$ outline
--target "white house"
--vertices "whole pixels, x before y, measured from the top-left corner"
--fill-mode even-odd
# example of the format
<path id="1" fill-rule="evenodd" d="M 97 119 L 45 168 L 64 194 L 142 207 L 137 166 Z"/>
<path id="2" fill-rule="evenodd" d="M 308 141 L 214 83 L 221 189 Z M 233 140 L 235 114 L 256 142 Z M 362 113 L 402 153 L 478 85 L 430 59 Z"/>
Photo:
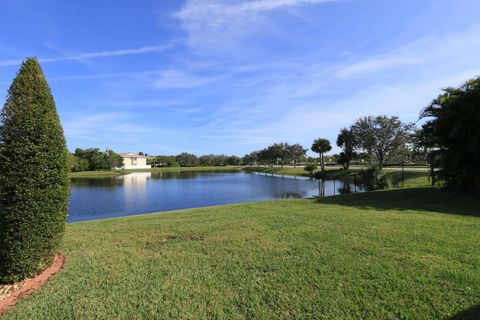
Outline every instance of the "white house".
<path id="1" fill-rule="evenodd" d="M 120 153 L 120 155 L 123 159 L 123 167 L 121 168 L 128 169 L 144 169 L 151 168 L 151 165 L 147 165 L 147 158 L 149 157 L 142 155 L 137 154 L 139 153 L 128 152 L 126 153 Z"/>

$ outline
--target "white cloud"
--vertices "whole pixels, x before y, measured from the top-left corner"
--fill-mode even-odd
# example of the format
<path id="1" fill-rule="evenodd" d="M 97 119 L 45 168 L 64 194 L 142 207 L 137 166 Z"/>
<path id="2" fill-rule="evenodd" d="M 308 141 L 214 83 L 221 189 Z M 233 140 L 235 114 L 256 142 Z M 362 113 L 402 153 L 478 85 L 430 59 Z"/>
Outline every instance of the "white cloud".
<path id="1" fill-rule="evenodd" d="M 461 64 L 475 63 L 480 53 L 480 26 L 469 30 L 463 33 L 445 34 L 433 37 L 427 37 L 405 44 L 385 53 L 351 62 L 345 64 L 339 67 L 336 73 L 337 78 L 344 79 L 361 76 L 368 74 L 412 66 L 417 66 L 421 67 L 427 64 L 438 63 L 439 67 L 450 64 L 458 63 Z"/>
<path id="2" fill-rule="evenodd" d="M 167 70 L 162 72 L 157 75 L 152 77 L 153 78 L 151 86 L 160 89 L 175 88 L 179 89 L 201 87 L 211 83 L 217 80 L 217 78 L 212 76 L 201 76 L 195 75 L 191 73 L 180 70 L 175 70 Z"/>
<path id="3" fill-rule="evenodd" d="M 177 106 L 187 105 L 190 101 L 186 99 L 177 98 L 173 99 L 159 99 L 143 100 L 141 99 L 131 100 L 115 101 L 111 103 L 112 106 L 119 107 L 140 107 L 144 108 L 147 107 L 151 107 L 156 108 L 154 107 Z"/>
<path id="4" fill-rule="evenodd" d="M 339 0 L 268 0 L 246 1 L 230 1 L 208 0 L 188 0 L 185 5 L 176 15 L 176 17 L 186 21 L 195 21 L 205 23 L 209 23 L 217 26 L 219 21 L 226 22 L 233 17 L 239 17 L 248 14 L 252 14 L 280 9 L 288 7 L 292 7 L 304 5 L 314 5 L 329 2 L 334 2 Z"/>
<path id="5" fill-rule="evenodd" d="M 173 47 L 173 43 L 167 43 L 167 44 L 152 46 L 145 46 L 137 48 L 133 48 L 123 49 L 92 52 L 80 53 L 68 55 L 52 58 L 39 58 L 40 63 L 50 63 L 64 61 L 81 61 L 99 58 L 122 56 L 135 55 L 164 52 L 164 51 Z M 23 60 L 21 59 L 12 59 L 0 61 L 0 66 L 13 66 L 21 64 Z"/>
<path id="6" fill-rule="evenodd" d="M 136 122 L 129 113 L 109 112 L 104 113 L 92 114 L 85 116 L 75 114 L 69 119 L 62 121 L 66 136 L 68 140 L 74 139 L 89 142 L 94 146 L 106 148 L 110 145 L 119 143 L 131 145 L 140 144 L 143 140 L 145 135 L 152 132 L 152 129 L 140 122 Z M 98 145 L 99 137 L 101 137 L 102 145 Z"/>
<path id="7" fill-rule="evenodd" d="M 410 57 L 376 57 L 348 65 L 340 69 L 336 74 L 337 77 L 342 78 L 348 78 L 364 74 L 366 73 L 382 71 L 387 69 L 420 63 L 422 61 L 418 58 Z"/>
<path id="8" fill-rule="evenodd" d="M 275 10 L 284 7 L 289 7 L 310 4 L 310 5 L 336 1 L 338 0 L 260 0 L 258 1 L 252 1 L 240 4 L 238 7 L 240 11 L 250 11 L 259 12 L 264 11 Z"/>
<path id="9" fill-rule="evenodd" d="M 324 136 L 334 142 L 339 129 L 350 124 L 361 116 L 383 114 L 400 116 L 403 121 L 417 121 L 420 110 L 439 94 L 444 87 L 458 85 L 480 73 L 480 62 L 477 58 L 480 54 L 480 28 L 475 28 L 464 32 L 421 39 L 412 43 L 401 45 L 389 52 L 353 63 L 341 63 L 333 65 L 322 65 L 306 59 L 302 64 L 287 63 L 283 65 L 277 64 L 272 68 L 255 75 L 256 86 L 246 86 L 236 95 L 231 95 L 227 103 L 219 106 L 216 112 L 211 115 L 212 119 L 201 127 L 199 136 L 206 139 L 215 136 L 229 137 L 238 144 L 249 145 L 253 148 L 277 141 L 299 142 L 307 146 L 315 137 Z M 228 82 L 240 86 L 251 81 L 249 77 Z M 340 71 L 344 77 L 339 79 Z"/>
<path id="10" fill-rule="evenodd" d="M 438 78 L 427 81 L 413 79 L 407 83 L 403 82 L 392 84 L 365 86 L 361 89 L 332 102 L 324 101 L 320 95 L 307 100 L 292 98 L 287 94 L 273 98 L 269 105 L 262 104 L 262 112 L 272 114 L 271 110 L 277 109 L 276 117 L 266 118 L 262 121 L 258 121 L 259 116 L 243 115 L 247 120 L 247 124 L 230 120 L 224 123 L 215 123 L 205 129 L 225 137 L 232 137 L 231 140 L 243 142 L 247 145 L 253 145 L 259 148 L 271 143 L 280 141 L 299 142 L 307 147 L 316 137 L 324 137 L 334 143 L 338 132 L 342 128 L 348 126 L 361 116 L 384 114 L 391 116 L 395 115 L 400 116 L 403 121 L 417 122 L 420 110 L 430 102 L 440 91 L 444 86 L 461 84 L 465 80 L 475 75 L 475 70 L 460 72 L 453 72 L 442 74 L 438 74 Z M 294 90 L 303 84 L 297 83 Z M 332 152 L 338 152 L 336 146 Z M 284 107 L 289 104 L 293 107 Z"/>
<path id="11" fill-rule="evenodd" d="M 187 44 L 191 47 L 202 53 L 206 52 L 210 54 L 221 54 L 227 52 L 234 55 L 238 55 L 241 44 L 238 40 L 260 32 L 267 32 L 267 30 L 272 29 L 271 21 L 268 20 L 268 13 L 284 9 L 309 5 L 316 5 L 339 1 L 337 0 L 264 0 L 246 1 L 198 0 L 188 0 L 181 10 L 174 15 L 180 22 L 182 28 L 187 32 Z M 245 48 L 242 48 L 242 54 L 246 54 Z"/>

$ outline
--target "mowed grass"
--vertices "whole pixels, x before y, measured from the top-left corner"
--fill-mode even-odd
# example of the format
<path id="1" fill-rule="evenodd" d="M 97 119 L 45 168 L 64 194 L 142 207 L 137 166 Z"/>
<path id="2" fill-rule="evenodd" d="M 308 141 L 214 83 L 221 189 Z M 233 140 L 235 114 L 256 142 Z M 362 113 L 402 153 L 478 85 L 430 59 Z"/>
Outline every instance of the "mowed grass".
<path id="1" fill-rule="evenodd" d="M 339 196 L 317 200 L 284 200 L 205 208 L 73 224 L 69 224 L 61 249 L 66 257 L 66 267 L 39 291 L 24 299 L 5 315 L 6 319 L 281 319 L 478 319 L 480 309 L 480 198 L 469 196 L 462 196 L 426 188 L 418 188 Z"/>
<path id="2" fill-rule="evenodd" d="M 70 178 L 93 178 L 112 177 L 121 175 L 121 172 L 117 171 L 85 171 L 81 172 L 70 172 L 69 175 Z"/>

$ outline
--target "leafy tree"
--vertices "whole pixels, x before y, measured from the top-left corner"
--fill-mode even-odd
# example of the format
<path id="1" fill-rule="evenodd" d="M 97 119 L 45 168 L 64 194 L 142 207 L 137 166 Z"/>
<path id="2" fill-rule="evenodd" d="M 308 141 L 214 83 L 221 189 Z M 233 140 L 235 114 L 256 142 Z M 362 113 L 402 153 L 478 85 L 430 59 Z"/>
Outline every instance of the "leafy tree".
<path id="1" fill-rule="evenodd" d="M 99 148 L 95 148 L 83 149 L 78 148 L 76 149 L 75 150 L 75 156 L 82 159 L 86 160 L 88 163 L 88 170 L 92 171 L 106 168 L 108 166 L 105 161 L 104 155 L 100 152 Z"/>
<path id="2" fill-rule="evenodd" d="M 291 145 L 288 146 L 288 150 L 289 158 L 292 159 L 294 166 L 295 167 L 300 160 L 306 156 L 307 149 L 303 148 L 299 143 Z"/>
<path id="3" fill-rule="evenodd" d="M 175 156 L 171 156 L 161 155 L 160 156 L 156 156 L 152 159 L 147 159 L 147 164 L 151 165 L 155 167 L 178 167 L 179 165 L 177 161 Z"/>
<path id="4" fill-rule="evenodd" d="M 123 157 L 111 150 L 106 150 L 103 154 L 104 161 L 105 167 L 102 169 L 108 169 L 108 170 L 116 168 L 119 168 L 123 166 Z"/>
<path id="5" fill-rule="evenodd" d="M 89 171 L 100 170 L 110 170 L 114 168 L 118 168 L 123 166 L 123 158 L 118 154 L 111 150 L 106 150 L 105 152 L 101 152 L 98 148 L 94 148 L 84 149 L 76 148 L 74 155 L 76 158 L 76 166 L 74 167 L 74 171 L 84 171 L 91 170 Z"/>
<path id="6" fill-rule="evenodd" d="M 1 282 L 14 282 L 30 276 L 40 271 L 50 264 L 65 227 L 68 199 L 68 153 L 62 128 L 51 92 L 37 59 L 28 57 L 22 64 L 8 92 L 7 100 L 1 113 L 2 129 L 0 135 L 0 276 Z"/>
<path id="7" fill-rule="evenodd" d="M 243 157 L 243 164 L 246 165 L 257 165 L 259 162 L 259 151 L 254 151 L 248 154 Z"/>
<path id="8" fill-rule="evenodd" d="M 345 170 L 349 169 L 351 160 L 352 160 L 350 155 L 346 155 L 348 154 L 344 152 L 342 152 L 336 156 L 336 162 L 343 167 L 344 171 Z"/>
<path id="9" fill-rule="evenodd" d="M 320 163 L 322 172 L 325 171 L 325 162 L 324 153 L 329 152 L 332 148 L 328 139 L 319 138 L 315 140 L 314 141 L 311 148 L 313 152 L 319 153 Z"/>
<path id="10" fill-rule="evenodd" d="M 288 162 L 290 157 L 289 150 L 290 147 L 288 143 L 275 143 L 267 148 L 270 150 L 271 159 L 274 164 L 278 164 L 278 163 L 283 167 L 284 164 Z"/>
<path id="11" fill-rule="evenodd" d="M 428 141 L 429 137 L 425 135 L 422 129 L 416 129 L 412 135 L 412 145 L 413 143 L 412 151 L 414 159 L 420 159 L 423 163 L 427 163 L 428 159 L 428 155 L 431 150 L 432 149 L 428 147 Z"/>
<path id="12" fill-rule="evenodd" d="M 431 170 L 432 182 L 440 181 L 445 182 L 447 187 L 453 190 L 475 193 L 480 193 L 480 76 L 467 82 L 458 88 L 450 88 L 444 89 L 444 93 L 440 95 L 428 106 L 421 112 L 421 117 L 428 119 L 422 128 L 423 146 L 430 149 L 429 156 Z"/>
<path id="13" fill-rule="evenodd" d="M 304 168 L 304 170 L 308 172 L 311 180 L 313 178 L 313 174 L 316 169 L 317 169 L 317 165 L 316 165 L 315 161 L 309 161 Z"/>
<path id="14" fill-rule="evenodd" d="M 275 149 L 274 151 L 273 148 L 269 147 L 258 151 L 258 162 L 264 165 L 271 165 L 276 164 L 277 160 Z"/>
<path id="15" fill-rule="evenodd" d="M 77 172 L 86 171 L 89 169 L 89 164 L 87 160 L 81 158 L 75 157 L 76 159 L 75 166 L 73 171 Z"/>
<path id="16" fill-rule="evenodd" d="M 68 165 L 71 172 L 77 172 L 84 171 L 88 170 L 89 166 L 88 161 L 84 159 L 77 157 L 73 154 L 70 154 L 69 152 L 68 159 Z"/>
<path id="17" fill-rule="evenodd" d="M 228 160 L 228 156 L 226 155 L 218 155 L 211 154 L 207 155 L 203 155 L 199 157 L 199 161 L 200 165 L 205 166 L 223 166 L 227 165 Z"/>
<path id="18" fill-rule="evenodd" d="M 67 161 L 69 170 L 73 172 L 75 168 L 77 160 L 75 156 L 73 154 L 69 153 L 68 152 L 68 156 Z"/>
<path id="19" fill-rule="evenodd" d="M 198 157 L 195 155 L 184 152 L 176 156 L 176 160 L 182 168 L 183 167 L 192 167 L 198 165 L 199 163 Z"/>
<path id="20" fill-rule="evenodd" d="M 305 158 L 306 150 L 299 144 L 290 145 L 289 143 L 283 142 L 281 143 L 275 143 L 261 150 L 253 152 L 249 154 L 244 156 L 243 161 L 244 164 L 249 165 L 253 164 L 276 165 L 280 164 L 281 166 L 292 163 L 292 161 L 295 167 L 300 159 Z"/>
<path id="21" fill-rule="evenodd" d="M 363 149 L 369 154 L 375 155 L 380 168 L 383 167 L 386 158 L 393 153 L 397 151 L 401 148 L 409 141 L 410 135 L 415 125 L 409 123 L 405 124 L 400 121 L 398 117 L 376 116 L 377 117 L 370 116 L 361 118 L 354 123 L 350 129 L 354 136 L 356 141 L 356 147 Z"/>
<path id="22" fill-rule="evenodd" d="M 229 156 L 226 161 L 227 166 L 228 165 L 231 165 L 236 166 L 241 165 L 242 161 L 242 159 L 237 156 Z"/>
<path id="23" fill-rule="evenodd" d="M 356 141 L 354 133 L 350 130 L 343 128 L 338 135 L 336 143 L 338 147 L 342 148 L 343 152 L 340 153 L 337 162 L 342 165 L 345 170 L 349 169 L 351 160 L 355 159 L 356 155 L 355 149 Z"/>

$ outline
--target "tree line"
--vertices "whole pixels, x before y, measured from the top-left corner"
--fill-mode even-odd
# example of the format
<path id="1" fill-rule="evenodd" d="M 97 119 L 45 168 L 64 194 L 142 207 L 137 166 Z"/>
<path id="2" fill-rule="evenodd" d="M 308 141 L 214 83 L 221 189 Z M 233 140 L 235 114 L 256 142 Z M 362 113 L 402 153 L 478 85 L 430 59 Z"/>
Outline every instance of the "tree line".
<path id="1" fill-rule="evenodd" d="M 118 154 L 111 150 L 106 150 L 102 152 L 99 148 L 93 148 L 83 149 L 77 148 L 73 153 L 69 153 L 68 158 L 68 166 L 72 172 L 86 171 L 103 170 L 111 170 L 114 168 L 119 168 L 123 166 L 123 158 Z"/>
<path id="2" fill-rule="evenodd" d="M 184 167 L 207 166 L 237 166 L 243 164 L 242 158 L 234 155 L 227 155 L 221 154 L 219 155 L 211 154 L 199 156 L 185 152 L 175 155 L 168 155 L 150 156 L 142 152 L 137 154 L 147 156 L 147 164 L 153 167 Z M 123 167 L 123 157 L 112 150 L 101 151 L 99 148 L 91 148 L 83 149 L 77 148 L 73 153 L 69 153 L 68 158 L 68 166 L 72 172 L 103 170 L 111 170 Z"/>
<path id="3" fill-rule="evenodd" d="M 359 119 L 348 128 L 341 129 L 337 137 L 336 144 L 342 151 L 338 154 L 334 154 L 331 158 L 334 163 L 342 165 L 343 169 L 348 169 L 353 160 L 358 160 L 362 162 L 376 163 L 379 167 L 383 167 L 386 161 L 398 161 L 398 155 L 404 156 L 408 154 L 410 159 L 413 159 L 414 150 L 417 150 L 414 137 L 418 134 L 413 123 L 402 123 L 398 117 L 388 117 L 384 115 L 364 117 Z M 309 151 L 300 144 L 276 143 L 263 149 L 252 152 L 244 156 L 244 165 L 291 165 L 295 166 L 300 162 L 310 164 L 314 162 L 320 166 L 321 170 L 325 170 L 326 154 L 332 150 L 331 142 L 323 137 L 313 140 L 310 150 L 318 154 L 318 161 L 305 155 Z"/>
<path id="4" fill-rule="evenodd" d="M 384 115 L 363 117 L 354 122 L 351 126 L 341 129 L 337 137 L 336 144 L 342 151 L 338 154 L 333 155 L 335 162 L 347 170 L 353 160 L 377 165 L 380 169 L 387 163 L 421 162 L 430 166 L 430 176 L 432 183 L 443 186 L 450 190 L 480 194 L 480 77 L 476 77 L 457 87 L 449 87 L 421 111 L 420 120 L 426 121 L 419 129 L 412 123 L 404 123 L 397 117 L 389 117 Z M 287 143 L 276 143 L 261 150 L 252 152 L 244 156 L 244 165 L 272 165 L 297 164 L 299 160 L 306 162 L 305 170 L 313 173 L 319 163 L 322 172 L 325 168 L 325 154 L 332 149 L 329 139 L 319 138 L 312 142 L 311 150 L 319 154 L 318 161 L 306 157 L 306 150 L 299 143 L 295 149 Z"/>
<path id="5" fill-rule="evenodd" d="M 152 165 L 152 167 L 184 167 L 207 166 L 229 166 L 227 165 L 235 166 L 242 165 L 242 160 L 240 157 L 233 155 L 230 156 L 222 154 L 218 155 L 212 154 L 198 156 L 185 152 L 175 155 L 161 155 L 152 157 L 147 160 L 147 164 Z"/>
<path id="6" fill-rule="evenodd" d="M 243 157 L 243 164 L 248 165 L 291 165 L 296 166 L 300 162 L 305 160 L 306 155 L 307 151 L 304 147 L 299 144 L 291 144 L 284 142 L 280 143 L 276 143 L 263 149 L 256 151 L 251 152 Z"/>

